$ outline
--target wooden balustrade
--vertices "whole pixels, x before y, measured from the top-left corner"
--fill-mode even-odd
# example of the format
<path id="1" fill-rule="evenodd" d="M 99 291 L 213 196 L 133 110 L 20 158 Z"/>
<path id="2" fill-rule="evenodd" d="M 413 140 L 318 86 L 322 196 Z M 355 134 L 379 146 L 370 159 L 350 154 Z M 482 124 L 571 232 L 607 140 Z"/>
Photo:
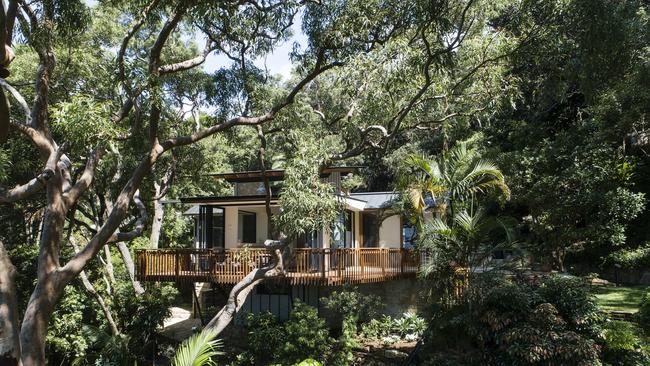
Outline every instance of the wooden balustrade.
<path id="1" fill-rule="evenodd" d="M 417 251 L 382 248 L 358 248 L 326 249 L 293 249 L 292 259 L 285 265 L 287 272 L 285 280 L 292 284 L 314 284 L 335 285 L 378 282 L 416 274 L 419 265 L 421 253 Z M 136 252 L 136 276 L 141 281 L 171 281 L 212 282 L 228 284 L 234 284 L 238 282 L 252 270 L 269 264 L 272 256 L 264 249 L 176 249 L 140 250 Z"/>

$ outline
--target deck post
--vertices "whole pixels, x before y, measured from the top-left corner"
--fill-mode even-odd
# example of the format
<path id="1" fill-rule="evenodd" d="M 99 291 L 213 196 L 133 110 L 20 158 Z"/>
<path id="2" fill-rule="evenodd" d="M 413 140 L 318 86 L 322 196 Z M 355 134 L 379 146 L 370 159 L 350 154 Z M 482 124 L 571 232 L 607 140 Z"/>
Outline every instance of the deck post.
<path id="1" fill-rule="evenodd" d="M 179 251 L 175 251 L 174 255 L 175 257 L 175 276 L 177 281 L 180 280 L 180 253 Z"/>
<path id="2" fill-rule="evenodd" d="M 337 257 L 336 261 L 337 265 L 337 274 L 340 279 L 341 277 L 341 273 L 342 273 L 341 269 L 343 266 L 343 262 L 345 258 L 345 251 L 343 248 L 342 250 L 337 248 L 336 250 L 335 248 L 335 256 Z"/>
<path id="3" fill-rule="evenodd" d="M 325 261 L 326 257 L 325 253 L 325 249 L 321 250 L 321 271 L 322 279 L 325 279 L 326 277 Z"/>

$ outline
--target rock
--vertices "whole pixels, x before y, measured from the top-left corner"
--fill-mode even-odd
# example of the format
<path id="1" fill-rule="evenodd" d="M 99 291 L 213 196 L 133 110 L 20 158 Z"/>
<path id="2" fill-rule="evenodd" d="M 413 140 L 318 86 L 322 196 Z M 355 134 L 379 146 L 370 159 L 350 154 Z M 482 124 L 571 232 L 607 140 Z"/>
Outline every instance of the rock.
<path id="1" fill-rule="evenodd" d="M 384 357 L 391 359 L 405 359 L 409 357 L 408 353 L 407 353 L 392 349 L 388 349 L 384 351 Z"/>

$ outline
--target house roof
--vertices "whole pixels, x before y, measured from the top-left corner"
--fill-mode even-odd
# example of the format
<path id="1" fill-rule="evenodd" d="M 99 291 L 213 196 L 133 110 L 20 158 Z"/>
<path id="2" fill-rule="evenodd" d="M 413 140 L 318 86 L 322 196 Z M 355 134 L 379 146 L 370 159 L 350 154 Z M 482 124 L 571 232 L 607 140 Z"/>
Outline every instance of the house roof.
<path id="1" fill-rule="evenodd" d="M 270 169 L 265 171 L 265 175 L 259 169 L 258 170 L 238 172 L 216 173 L 210 173 L 206 175 L 231 182 L 258 182 L 264 179 L 265 176 L 270 180 L 273 181 L 283 180 L 285 171 L 282 169 Z M 339 167 L 330 167 L 322 169 L 321 173 L 324 177 L 335 172 L 343 173 L 345 174 L 354 172 L 363 167 L 360 166 L 341 166 Z"/>
<path id="2" fill-rule="evenodd" d="M 183 215 L 190 216 L 195 215 L 199 215 L 199 211 L 200 205 L 194 205 L 181 214 Z M 219 212 L 224 211 L 220 208 L 216 208 L 218 209 L 215 211 Z"/>
<path id="3" fill-rule="evenodd" d="M 266 196 L 264 195 L 252 195 L 248 196 L 206 196 L 194 197 L 180 198 L 181 203 L 214 205 L 219 206 L 237 206 L 248 205 L 265 204 Z M 275 205 L 279 198 L 275 195 L 271 197 L 271 203 Z"/>
<path id="4" fill-rule="evenodd" d="M 361 192 L 359 193 L 352 193 L 348 196 L 353 199 L 363 201 L 366 203 L 364 209 L 365 210 L 370 209 L 374 209 L 389 208 L 395 200 L 396 201 L 399 197 L 399 192 Z"/>
<path id="5" fill-rule="evenodd" d="M 180 202 L 187 204 L 194 204 L 191 208 L 185 211 L 183 215 L 198 215 L 199 211 L 199 204 L 219 206 L 219 207 L 232 206 L 261 205 L 265 204 L 265 195 L 253 195 L 251 196 L 215 196 L 197 197 L 181 198 Z M 399 196 L 399 192 L 364 192 L 362 193 L 352 193 L 347 196 L 341 196 L 349 209 L 356 211 L 372 210 L 386 208 L 390 208 L 393 202 L 397 200 Z M 278 204 L 278 196 L 273 196 L 270 201 L 274 206 Z"/>

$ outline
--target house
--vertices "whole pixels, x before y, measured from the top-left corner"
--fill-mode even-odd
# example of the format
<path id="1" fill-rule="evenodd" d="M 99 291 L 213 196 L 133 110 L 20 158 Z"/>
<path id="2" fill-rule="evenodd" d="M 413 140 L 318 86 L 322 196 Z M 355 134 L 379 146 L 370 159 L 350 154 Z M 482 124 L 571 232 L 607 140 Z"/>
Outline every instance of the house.
<path id="1" fill-rule="evenodd" d="M 325 289 L 348 284 L 368 284 L 415 277 L 418 266 L 417 252 L 411 250 L 414 231 L 391 206 L 398 197 L 397 192 L 373 192 L 342 194 L 341 177 L 354 172 L 358 167 L 330 167 L 322 170 L 321 179 L 332 184 L 344 208 L 337 221 L 331 226 L 304 235 L 290 242 L 293 260 L 286 264 L 287 274 L 285 278 L 258 287 L 245 306 L 249 311 L 269 310 L 284 319 L 288 314 L 292 301 L 297 298 L 316 306 Z M 264 241 L 270 238 L 264 183 L 264 176 L 271 182 L 270 208 L 272 215 L 280 213 L 279 199 L 284 175 L 284 170 L 268 170 L 263 174 L 259 171 L 213 174 L 215 178 L 232 184 L 234 194 L 229 196 L 180 198 L 181 202 L 192 206 L 183 214 L 194 219 L 195 239 L 190 248 L 146 250 L 137 251 L 137 276 L 142 281 L 194 282 L 199 293 L 196 298 L 198 304 L 217 306 L 224 294 L 254 268 L 268 264 L 271 256 L 263 247 Z"/>

